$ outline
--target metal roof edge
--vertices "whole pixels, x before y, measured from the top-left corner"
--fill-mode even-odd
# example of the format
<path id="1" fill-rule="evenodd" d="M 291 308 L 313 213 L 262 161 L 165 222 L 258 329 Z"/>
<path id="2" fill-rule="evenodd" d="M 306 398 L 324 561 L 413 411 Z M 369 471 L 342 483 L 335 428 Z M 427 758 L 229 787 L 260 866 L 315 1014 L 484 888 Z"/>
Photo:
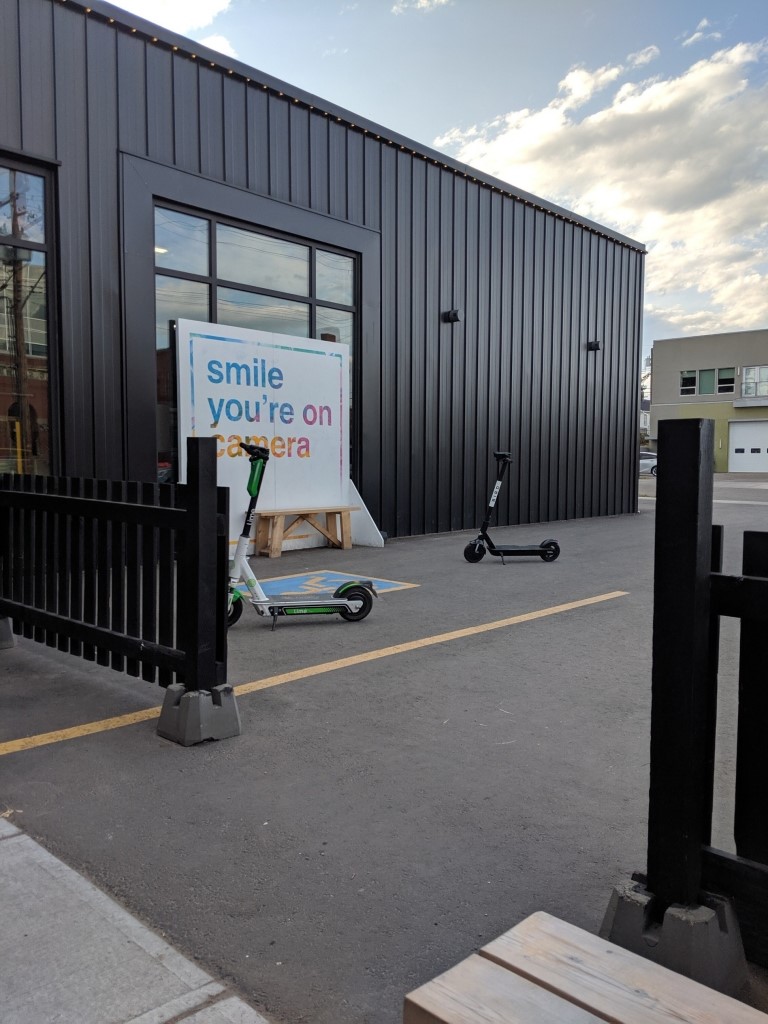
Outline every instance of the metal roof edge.
<path id="1" fill-rule="evenodd" d="M 647 254 L 647 247 L 639 241 L 499 179 L 367 119 L 331 102 L 219 52 L 208 48 L 196 41 L 150 22 L 103 0 L 50 0 L 55 4 L 79 9 L 86 15 L 95 14 L 104 20 L 154 41 L 165 43 L 170 48 L 187 53 L 229 74 L 235 74 L 257 87 L 267 89 L 326 114 L 381 141 L 398 147 L 464 177 L 493 189 L 535 208 L 622 244 L 642 254 Z"/>

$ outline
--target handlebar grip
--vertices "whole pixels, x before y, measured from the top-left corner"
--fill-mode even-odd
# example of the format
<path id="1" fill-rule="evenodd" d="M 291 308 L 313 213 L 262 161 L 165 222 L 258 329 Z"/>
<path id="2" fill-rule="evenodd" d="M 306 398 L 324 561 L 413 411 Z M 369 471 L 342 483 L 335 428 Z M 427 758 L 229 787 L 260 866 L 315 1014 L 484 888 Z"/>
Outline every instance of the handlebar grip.
<path id="1" fill-rule="evenodd" d="M 247 452 L 251 459 L 261 458 L 265 460 L 269 459 L 270 455 L 270 452 L 268 448 L 240 442 L 240 447 Z"/>

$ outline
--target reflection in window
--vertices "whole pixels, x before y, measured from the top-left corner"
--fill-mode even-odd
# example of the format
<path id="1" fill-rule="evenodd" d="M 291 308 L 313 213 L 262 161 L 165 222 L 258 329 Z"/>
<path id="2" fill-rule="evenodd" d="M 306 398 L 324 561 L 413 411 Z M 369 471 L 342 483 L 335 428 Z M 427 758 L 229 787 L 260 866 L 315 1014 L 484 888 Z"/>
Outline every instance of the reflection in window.
<path id="1" fill-rule="evenodd" d="M 44 179 L 39 176 L 0 166 L 0 235 L 11 236 L 17 240 L 39 243 L 45 243 L 45 232 Z"/>
<path id="2" fill-rule="evenodd" d="M 315 337 L 324 340 L 344 343 L 351 348 L 354 335 L 354 313 L 318 306 L 316 310 L 316 324 Z"/>
<path id="3" fill-rule="evenodd" d="M 227 288 L 218 288 L 218 315 L 217 322 L 238 327 L 305 337 L 309 336 L 309 308 L 308 304 Z"/>
<path id="4" fill-rule="evenodd" d="M 735 366 L 728 368 L 720 368 L 718 371 L 718 381 L 717 390 L 718 394 L 729 393 L 733 393 L 735 389 Z"/>
<path id="5" fill-rule="evenodd" d="M 231 227 L 219 225 L 217 233 L 217 278 L 260 288 L 304 296 L 309 296 L 309 249 L 302 245 Z"/>
<path id="6" fill-rule="evenodd" d="M 696 393 L 696 370 L 687 370 L 680 373 L 680 395 L 692 395 Z"/>
<path id="7" fill-rule="evenodd" d="M 333 302 L 345 305 L 352 305 L 354 300 L 354 260 L 350 257 L 322 250 L 318 250 L 316 261 L 316 296 L 319 300 Z"/>
<path id="8" fill-rule="evenodd" d="M 45 254 L 16 246 L 0 245 L 0 471 L 24 473 L 45 473 L 49 471 L 49 427 L 47 317 L 47 284 Z"/>
<path id="9" fill-rule="evenodd" d="M 183 318 L 205 322 L 209 322 L 210 314 L 208 297 L 209 291 L 207 284 L 186 279 L 157 275 L 156 280 L 156 349 L 161 350 L 169 347 L 169 321 Z"/>
<path id="10" fill-rule="evenodd" d="M 743 376 L 742 393 L 744 397 L 768 397 L 768 365 L 756 366 L 744 367 L 743 372 Z"/>
<path id="11" fill-rule="evenodd" d="M 163 208 L 155 207 L 155 264 L 158 268 L 175 270 L 180 272 L 204 276 L 209 273 L 209 221 Z"/>

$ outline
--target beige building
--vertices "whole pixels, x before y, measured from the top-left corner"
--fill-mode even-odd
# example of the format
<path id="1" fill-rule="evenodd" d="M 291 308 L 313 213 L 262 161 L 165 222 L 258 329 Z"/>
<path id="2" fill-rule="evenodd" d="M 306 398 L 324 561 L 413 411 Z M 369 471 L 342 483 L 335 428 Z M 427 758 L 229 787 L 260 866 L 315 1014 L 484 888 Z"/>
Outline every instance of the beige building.
<path id="1" fill-rule="evenodd" d="M 650 441 L 655 447 L 659 420 L 682 418 L 712 418 L 715 422 L 715 472 L 768 472 L 768 329 L 656 340 L 652 350 L 652 375 L 650 425 Z"/>

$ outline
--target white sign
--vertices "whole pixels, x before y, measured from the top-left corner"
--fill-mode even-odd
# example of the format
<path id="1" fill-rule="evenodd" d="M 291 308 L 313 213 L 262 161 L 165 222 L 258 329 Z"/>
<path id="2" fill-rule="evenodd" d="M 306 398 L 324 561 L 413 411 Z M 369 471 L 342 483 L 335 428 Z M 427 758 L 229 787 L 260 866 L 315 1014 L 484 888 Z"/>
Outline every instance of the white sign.
<path id="1" fill-rule="evenodd" d="M 217 440 L 218 484 L 230 488 L 230 542 L 234 542 L 241 531 L 248 502 L 246 487 L 250 468 L 247 454 L 239 447 L 241 441 L 270 449 L 257 510 L 334 506 L 349 502 L 349 368 L 347 346 L 318 340 L 186 320 L 177 321 L 177 366 L 180 479 L 186 479 L 186 437 L 212 436 Z"/>

